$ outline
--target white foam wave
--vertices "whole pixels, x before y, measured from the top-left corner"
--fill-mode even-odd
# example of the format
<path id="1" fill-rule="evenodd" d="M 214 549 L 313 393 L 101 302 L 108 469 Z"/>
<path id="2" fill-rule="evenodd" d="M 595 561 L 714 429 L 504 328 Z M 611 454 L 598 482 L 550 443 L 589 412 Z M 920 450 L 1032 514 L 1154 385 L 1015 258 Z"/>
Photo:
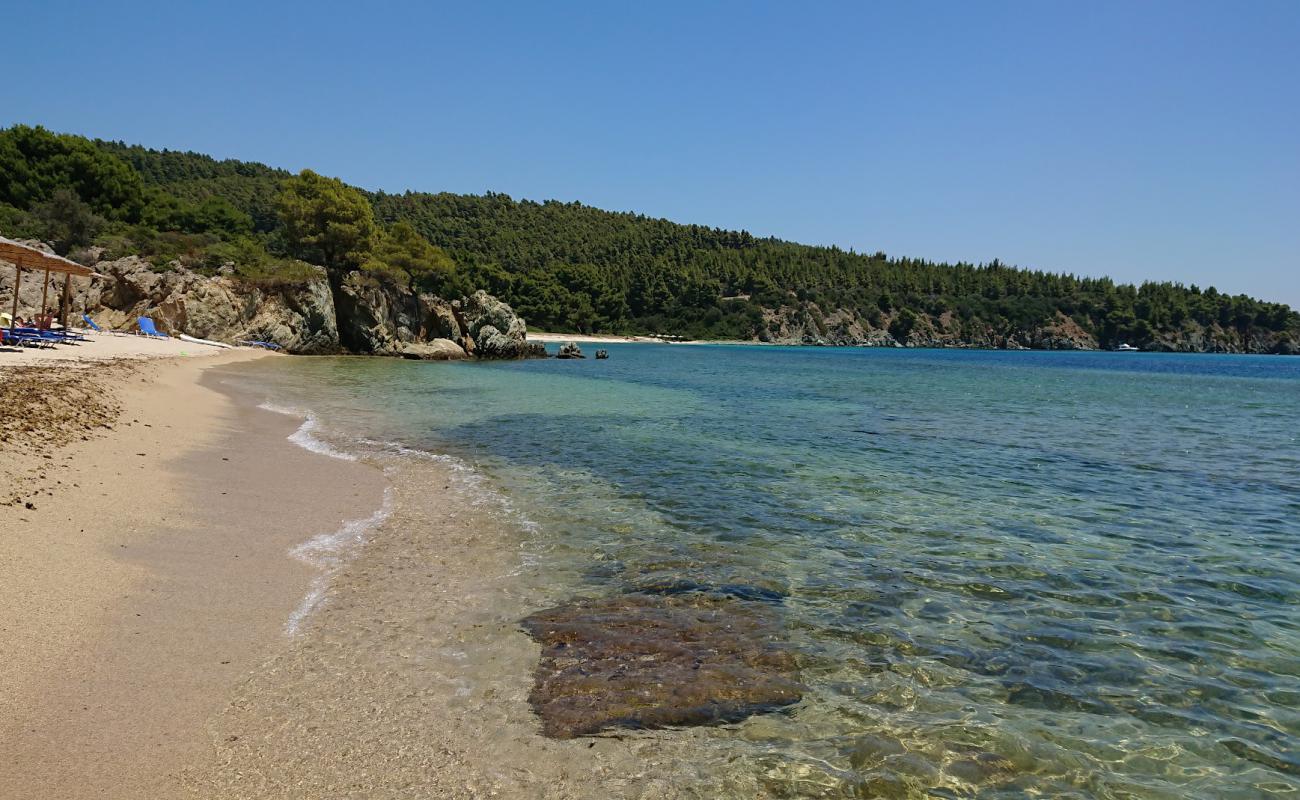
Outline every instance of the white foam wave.
<path id="1" fill-rule="evenodd" d="M 505 494 L 493 487 L 486 477 L 469 463 L 455 456 L 414 448 L 399 442 L 368 439 L 359 439 L 359 443 L 367 447 L 375 448 L 387 453 L 416 458 L 445 465 L 452 470 L 453 479 L 474 507 L 492 509 L 509 518 L 532 538 L 540 531 L 540 525 L 520 512 Z"/>
<path id="2" fill-rule="evenodd" d="M 347 461 L 357 461 L 357 456 L 337 448 L 315 435 L 320 428 L 319 420 L 312 411 L 284 407 L 269 403 L 261 403 L 259 408 L 277 413 L 302 418 L 303 422 L 297 430 L 289 436 L 288 440 L 308 451 Z"/>
<path id="3" fill-rule="evenodd" d="M 348 553 L 363 544 L 368 533 L 384 522 L 391 515 L 393 502 L 393 489 L 386 488 L 380 508 L 366 518 L 347 521 L 336 531 L 320 534 L 292 548 L 288 553 L 293 557 L 317 568 L 321 572 L 313 579 L 310 589 L 297 608 L 290 615 L 284 628 L 289 636 L 296 634 L 301 624 L 323 601 L 333 576 L 345 561 Z"/>

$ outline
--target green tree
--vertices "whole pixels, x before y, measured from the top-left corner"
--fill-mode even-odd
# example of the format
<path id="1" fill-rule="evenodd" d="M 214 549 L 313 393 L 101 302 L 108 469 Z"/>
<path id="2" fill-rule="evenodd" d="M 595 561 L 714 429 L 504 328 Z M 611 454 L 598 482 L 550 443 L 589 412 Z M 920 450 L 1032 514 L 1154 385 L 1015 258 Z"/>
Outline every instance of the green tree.
<path id="1" fill-rule="evenodd" d="M 198 204 L 184 209 L 180 222 L 184 230 L 195 232 L 213 232 L 236 236 L 250 233 L 253 228 L 253 222 L 250 216 L 236 208 L 230 201 L 218 196 L 210 196 Z"/>
<path id="2" fill-rule="evenodd" d="M 103 223 L 103 219 L 97 215 L 87 203 L 83 202 L 73 190 L 67 187 L 56 189 L 49 200 L 34 207 L 33 214 L 39 225 L 41 238 L 49 242 L 59 254 L 66 255 L 74 248 L 90 244 L 95 234 Z"/>
<path id="3" fill-rule="evenodd" d="M 408 223 L 399 221 L 383 233 L 371 256 L 362 267 L 367 273 L 402 283 L 412 290 L 423 290 L 437 292 L 444 290 L 454 279 L 455 266 L 450 257 L 440 248 L 433 246 Z"/>
<path id="4" fill-rule="evenodd" d="M 83 137 L 55 134 L 41 127 L 17 125 L 0 132 L 0 202 L 22 209 L 30 209 L 39 204 L 51 201 L 58 189 L 70 189 L 96 212 L 110 219 L 137 222 L 144 205 L 144 191 L 142 179 L 129 165 L 99 148 Z"/>
<path id="5" fill-rule="evenodd" d="M 899 312 L 890 325 L 889 330 L 892 336 L 901 343 L 906 343 L 908 337 L 914 328 L 918 320 L 917 316 L 911 309 L 905 308 Z"/>
<path id="6" fill-rule="evenodd" d="M 370 203 L 360 192 L 337 179 L 324 177 L 310 170 L 304 170 L 297 176 L 286 179 L 277 198 L 277 208 L 285 239 L 296 258 L 325 266 L 334 275 L 360 267 L 371 252 L 376 237 L 377 229 Z"/>

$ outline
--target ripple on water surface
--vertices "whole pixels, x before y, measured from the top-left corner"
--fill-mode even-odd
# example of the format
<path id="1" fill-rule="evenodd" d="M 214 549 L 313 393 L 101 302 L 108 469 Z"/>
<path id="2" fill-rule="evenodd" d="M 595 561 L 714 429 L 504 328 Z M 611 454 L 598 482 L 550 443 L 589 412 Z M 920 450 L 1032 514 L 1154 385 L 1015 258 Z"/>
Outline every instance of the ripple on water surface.
<path id="1" fill-rule="evenodd" d="M 516 588 L 533 612 L 572 601 L 592 603 L 652 587 L 746 586 L 779 599 L 777 640 L 793 653 L 803 694 L 798 703 L 716 728 L 653 734 L 690 742 L 691 770 L 670 773 L 680 792 L 711 796 L 1251 797 L 1298 791 L 1296 689 L 1300 674 L 1300 481 L 1295 409 L 1300 406 L 1300 361 L 1246 357 L 610 346 L 610 361 L 429 365 L 370 360 L 309 360 L 247 365 L 236 372 L 285 405 L 311 408 L 325 428 L 462 458 L 536 525 L 525 535 Z"/>

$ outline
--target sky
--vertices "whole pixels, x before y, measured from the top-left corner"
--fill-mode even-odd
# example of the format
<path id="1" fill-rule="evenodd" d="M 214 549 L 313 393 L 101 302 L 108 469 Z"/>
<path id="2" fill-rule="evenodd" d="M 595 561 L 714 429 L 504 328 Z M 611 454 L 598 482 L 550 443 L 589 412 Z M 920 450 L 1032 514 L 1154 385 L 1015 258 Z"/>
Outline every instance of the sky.
<path id="1" fill-rule="evenodd" d="M 1300 1 L 1203 2 L 1196 0 L 838 3 L 350 3 L 314 2 L 134 3 L 45 1 L 8 4 L 0 53 L 0 125 L 41 124 L 52 130 L 317 171 L 369 189 L 506 193 L 517 198 L 556 199 L 807 242 L 943 261 L 987 261 L 1129 281 L 1174 280 L 1300 305 Z"/>

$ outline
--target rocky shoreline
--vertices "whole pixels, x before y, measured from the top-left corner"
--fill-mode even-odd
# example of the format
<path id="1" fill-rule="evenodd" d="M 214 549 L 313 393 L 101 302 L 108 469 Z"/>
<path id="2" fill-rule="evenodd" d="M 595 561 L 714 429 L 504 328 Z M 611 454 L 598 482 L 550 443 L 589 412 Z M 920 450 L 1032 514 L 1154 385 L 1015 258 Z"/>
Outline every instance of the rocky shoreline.
<path id="1" fill-rule="evenodd" d="M 1075 350 L 1092 351 L 1109 349 L 1071 317 L 1059 312 L 1049 322 L 1019 331 L 1001 332 L 989 326 L 963 324 L 950 311 L 939 315 L 886 313 L 873 320 L 861 319 L 844 308 L 825 313 L 813 303 L 800 306 L 788 306 L 766 313 L 757 342 L 784 345 L 861 347 L 985 349 L 990 350 Z M 1161 352 L 1300 355 L 1300 344 L 1287 337 L 1247 334 L 1217 325 L 1206 327 L 1187 321 L 1177 334 L 1160 335 L 1147 342 L 1130 342 L 1141 350 Z"/>
<path id="2" fill-rule="evenodd" d="M 138 316 L 149 316 L 163 332 L 229 342 L 252 340 L 270 342 L 294 354 L 368 354 L 430 360 L 546 358 L 545 344 L 529 340 L 526 322 L 507 304 L 482 290 L 453 300 L 420 292 L 356 271 L 333 276 L 319 266 L 311 278 L 288 281 L 252 281 L 239 277 L 230 263 L 210 273 L 190 269 L 175 261 L 160 267 L 136 256 L 102 260 L 102 250 L 89 250 L 96 276 L 70 287 L 74 321 L 83 310 L 105 329 L 129 330 Z M 812 302 L 767 311 L 749 343 L 809 346 L 989 349 L 994 350 L 1104 350 L 1117 342 L 1104 342 L 1061 311 L 1049 321 L 1019 330 L 998 330 L 988 325 L 962 322 L 950 311 L 936 315 L 894 310 L 865 319 L 846 309 L 823 310 Z M 1178 331 L 1131 343 L 1143 350 L 1162 352 L 1300 355 L 1300 343 L 1285 335 L 1271 335 L 1185 321 Z M 20 307 L 37 309 L 43 296 L 41 282 L 28 276 L 20 290 Z M 13 272 L 0 271 L 0 295 L 12 298 Z M 53 307 L 62 287 L 53 279 L 45 294 Z M 545 341 L 569 342 L 563 335 L 546 334 Z M 42 242 L 23 242 L 49 251 Z"/>
<path id="3" fill-rule="evenodd" d="M 160 268 L 137 256 L 91 261 L 95 276 L 70 286 L 70 323 L 76 327 L 83 311 L 105 330 L 131 330 L 139 316 L 151 317 L 161 332 L 234 343 L 251 340 L 274 343 L 287 352 L 298 354 L 363 354 L 439 360 L 471 358 L 506 359 L 546 357 L 545 345 L 527 341 L 526 323 L 510 306 L 481 290 L 461 299 L 449 299 L 421 293 L 353 271 L 334 282 L 322 267 L 310 279 L 278 282 L 254 282 L 239 278 L 229 264 L 208 275 L 174 262 Z M 63 285 L 52 278 L 48 288 L 28 273 L 20 288 L 19 308 L 37 310 L 44 294 L 48 308 L 57 308 Z M 13 296 L 13 272 L 0 270 L 0 295 Z M 48 251 L 49 247 L 38 242 L 23 242 Z"/>

